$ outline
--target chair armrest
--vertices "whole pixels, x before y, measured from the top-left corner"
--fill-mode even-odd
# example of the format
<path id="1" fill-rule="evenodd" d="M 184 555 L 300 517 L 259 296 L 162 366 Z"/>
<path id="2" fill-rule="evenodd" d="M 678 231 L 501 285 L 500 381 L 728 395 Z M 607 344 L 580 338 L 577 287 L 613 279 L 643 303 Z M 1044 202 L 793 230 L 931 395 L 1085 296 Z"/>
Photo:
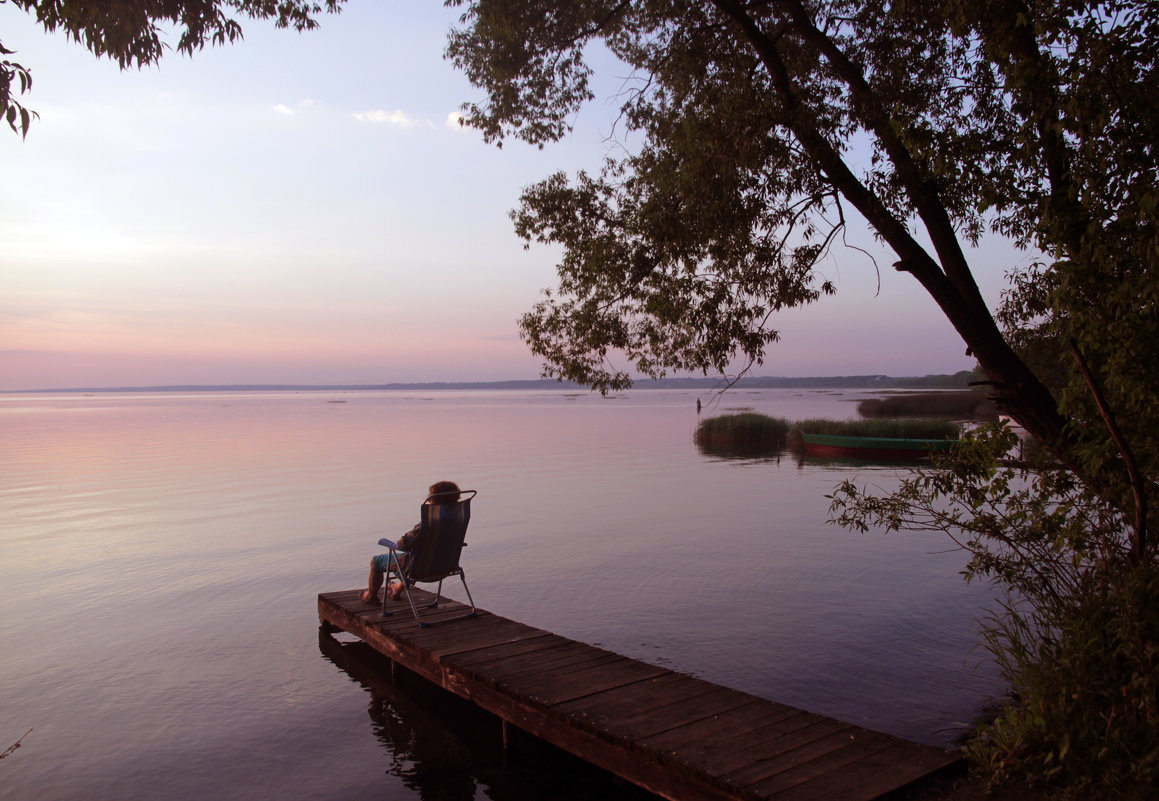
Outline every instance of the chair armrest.
<path id="1" fill-rule="evenodd" d="M 386 547 L 391 550 L 398 550 L 398 546 L 396 542 L 386 538 L 382 538 L 378 540 L 378 545 Z"/>

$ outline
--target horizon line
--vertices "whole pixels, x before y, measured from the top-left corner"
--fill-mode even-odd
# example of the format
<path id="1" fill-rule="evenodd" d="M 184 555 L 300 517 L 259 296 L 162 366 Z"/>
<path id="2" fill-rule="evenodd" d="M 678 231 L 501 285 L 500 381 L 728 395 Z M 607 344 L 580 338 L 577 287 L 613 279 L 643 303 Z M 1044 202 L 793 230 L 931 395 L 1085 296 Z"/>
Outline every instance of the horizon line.
<path id="1" fill-rule="evenodd" d="M 330 383 L 312 384 L 302 383 L 248 384 L 188 384 L 99 387 L 79 387 L 0 390 L 0 394 L 152 392 L 271 391 L 364 391 L 462 389 L 525 389 L 536 388 L 591 389 L 588 385 L 548 378 L 477 381 L 438 381 L 340 384 Z M 812 386 L 849 387 L 884 386 L 890 382 L 921 382 L 931 386 L 951 386 L 950 381 L 972 371 L 965 370 L 955 373 L 926 374 L 921 376 L 891 376 L 884 374 L 791 377 L 785 376 L 744 376 L 731 383 L 725 378 L 693 377 L 669 377 L 657 379 L 634 379 L 631 389 L 692 388 L 710 388 L 723 385 L 771 388 L 779 387 L 798 388 Z M 962 385 L 958 380 L 952 386 Z"/>

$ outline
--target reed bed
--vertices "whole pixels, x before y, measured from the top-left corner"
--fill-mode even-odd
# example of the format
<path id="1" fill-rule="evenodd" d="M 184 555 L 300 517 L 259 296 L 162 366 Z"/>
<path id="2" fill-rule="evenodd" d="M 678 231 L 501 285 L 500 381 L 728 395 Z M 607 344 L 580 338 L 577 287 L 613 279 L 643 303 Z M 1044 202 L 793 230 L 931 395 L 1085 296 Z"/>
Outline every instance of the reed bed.
<path id="1" fill-rule="evenodd" d="M 940 418 L 998 420 L 998 414 L 994 403 L 985 393 L 977 391 L 953 391 L 930 393 L 904 393 L 881 398 L 866 399 L 859 402 L 858 411 L 864 418 L 936 417 Z"/>
<path id="2" fill-rule="evenodd" d="M 720 455 L 744 455 L 754 453 L 774 452 L 783 449 L 787 443 L 791 424 L 786 420 L 750 412 L 722 415 L 705 419 L 700 422 L 694 435 L 694 441 L 701 450 Z"/>
<path id="3" fill-rule="evenodd" d="M 822 419 L 808 419 L 792 423 L 786 420 L 752 412 L 744 412 L 707 418 L 701 421 L 694 434 L 695 445 L 704 453 L 726 457 L 747 457 L 776 454 L 786 448 L 803 446 L 800 431 L 820 434 L 913 439 L 957 439 L 962 427 L 952 420 L 941 418 L 919 418 L 873 419 L 846 421 Z"/>
<path id="4" fill-rule="evenodd" d="M 793 430 L 819 434 L 867 437 L 922 439 L 954 439 L 960 436 L 961 426 L 957 422 L 943 418 L 898 418 L 894 419 L 872 419 L 845 421 L 818 419 L 811 419 L 799 421 L 793 425 Z"/>

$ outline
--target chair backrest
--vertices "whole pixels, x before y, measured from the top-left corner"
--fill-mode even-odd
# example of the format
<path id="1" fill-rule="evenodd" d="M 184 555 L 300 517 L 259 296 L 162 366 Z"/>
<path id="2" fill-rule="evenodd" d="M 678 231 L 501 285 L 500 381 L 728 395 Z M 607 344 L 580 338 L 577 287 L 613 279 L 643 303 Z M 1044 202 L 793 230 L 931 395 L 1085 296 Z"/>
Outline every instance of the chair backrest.
<path id="1" fill-rule="evenodd" d="M 459 501 L 452 503 L 437 503 L 425 502 L 421 507 L 421 527 L 417 545 L 413 553 L 409 574 L 412 581 L 438 581 L 458 570 L 460 556 L 470 518 L 470 503 L 476 493 L 474 490 L 464 490 Z M 427 501 L 437 500 L 436 496 L 431 496 Z"/>

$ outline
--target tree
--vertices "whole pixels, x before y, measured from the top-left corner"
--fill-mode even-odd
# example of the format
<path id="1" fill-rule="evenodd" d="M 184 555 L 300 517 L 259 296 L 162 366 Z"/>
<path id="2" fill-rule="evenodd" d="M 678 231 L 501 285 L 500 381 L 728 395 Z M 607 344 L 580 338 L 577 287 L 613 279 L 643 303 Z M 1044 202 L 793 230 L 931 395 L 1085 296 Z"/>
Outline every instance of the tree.
<path id="1" fill-rule="evenodd" d="M 987 231 L 1051 256 L 1043 268 L 1061 294 L 1053 300 L 1079 352 L 1094 355 L 1096 377 L 1121 415 L 1153 430 L 1154 406 L 1136 417 L 1140 391 L 1153 385 L 1151 324 L 1129 349 L 1109 342 L 1104 320 L 1151 320 L 1155 287 L 1158 115 L 1153 102 L 1159 13 L 1153 3 L 1000 0 L 943 3 L 779 0 L 516 2 L 508 0 L 453 1 L 466 7 L 447 53 L 488 98 L 468 107 L 466 121 L 496 143 L 512 136 L 540 146 L 567 133 L 569 117 L 592 96 L 585 53 L 600 44 L 635 71 L 623 94 L 621 124 L 643 139 L 636 152 L 608 159 L 601 175 L 553 176 L 527 190 L 513 220 L 524 240 L 562 244 L 559 288 L 522 319 L 521 332 L 550 374 L 607 389 L 631 383 L 627 372 L 609 367 L 608 354 L 619 350 L 640 373 L 656 377 L 670 370 L 722 371 L 737 354 L 757 365 L 778 334 L 769 324 L 778 309 L 814 301 L 834 287 L 816 283 L 814 267 L 840 237 L 851 208 L 898 257 L 893 267 L 917 280 L 954 326 L 986 374 L 1001 408 L 1047 445 L 1061 461 L 1128 506 L 1132 483 L 1102 425 L 1095 436 L 1072 423 L 1091 419 L 1076 396 L 1053 393 L 1016 350 L 1017 337 L 1004 334 L 979 292 L 965 249 Z M 1136 376 L 1129 390 L 1116 379 L 1125 371 Z M 913 234 L 919 225 L 932 245 L 924 247 Z M 1154 458 L 1143 473 L 1156 475 Z"/>
<path id="2" fill-rule="evenodd" d="M 1159 105 L 1159 6 L 1147 0 L 947 0 L 941 3 L 870 0 L 451 0 L 464 11 L 447 53 L 487 95 L 464 118 L 493 143 L 513 137 L 539 146 L 566 135 L 572 114 L 593 97 L 588 56 L 603 47 L 633 70 L 622 91 L 619 124 L 634 138 L 631 149 L 607 159 L 600 174 L 554 175 L 527 189 L 512 219 L 521 238 L 563 246 L 558 286 L 521 320 L 521 332 L 550 375 L 608 389 L 629 385 L 630 375 L 609 361 L 615 352 L 646 376 L 679 370 L 723 372 L 737 355 L 757 365 L 778 335 L 772 324 L 776 310 L 815 301 L 835 288 L 817 280 L 817 261 L 838 243 L 854 210 L 896 256 L 895 269 L 920 283 L 976 357 L 998 404 L 1043 446 L 1028 468 L 1004 466 L 1008 431 L 980 432 L 952 463 L 915 476 L 896 493 L 880 498 L 850 484 L 835 492 L 834 515 L 847 525 L 926 528 L 949 532 L 973 553 L 969 574 L 995 579 L 1012 594 L 986 635 L 1023 701 L 991 730 L 992 775 L 1004 776 L 1015 762 L 1043 781 L 1063 777 L 1076 789 L 1129 787 L 1134 797 L 1151 797 L 1159 777 L 1154 676 L 1159 645 L 1159 565 L 1146 522 L 1154 513 L 1159 462 L 1159 246 Z M 985 307 L 965 247 L 985 234 L 1043 255 L 1032 268 L 1011 274 L 1011 287 L 997 316 Z"/>
<path id="3" fill-rule="evenodd" d="M 968 432 L 951 459 L 912 472 L 895 491 L 880 496 L 852 481 L 844 481 L 831 496 L 833 521 L 864 532 L 872 526 L 894 531 L 904 529 L 945 533 L 971 555 L 964 572 L 968 580 L 990 579 L 1008 592 L 983 620 L 982 642 L 1008 684 L 1011 700 L 994 720 L 980 725 L 966 752 L 994 783 L 1018 778 L 1064 790 L 1064 797 L 1150 800 L 1159 789 L 1159 740 L 1154 736 L 1159 719 L 1159 572 L 1154 561 L 1125 559 L 1131 526 L 1122 513 L 1075 479 L 1072 472 L 1027 453 L 1032 469 L 1005 461 L 1016 435 L 1002 425 Z"/>
<path id="4" fill-rule="evenodd" d="M 242 38 L 242 28 L 232 14 L 258 19 L 274 19 L 278 28 L 292 27 L 299 32 L 317 27 L 315 16 L 323 11 L 338 13 L 344 0 L 327 0 L 323 3 L 309 0 L 139 0 L 2 0 L 34 14 L 47 32 L 62 30 L 97 56 L 115 60 L 122 69 L 157 63 L 169 46 L 161 26 L 167 23 L 177 27 L 177 51 L 190 55 L 209 43 L 219 45 Z M 30 69 L 5 57 L 15 54 L 0 41 L 0 113 L 14 131 L 26 137 L 35 114 L 17 99 L 31 89 L 32 79 Z"/>

